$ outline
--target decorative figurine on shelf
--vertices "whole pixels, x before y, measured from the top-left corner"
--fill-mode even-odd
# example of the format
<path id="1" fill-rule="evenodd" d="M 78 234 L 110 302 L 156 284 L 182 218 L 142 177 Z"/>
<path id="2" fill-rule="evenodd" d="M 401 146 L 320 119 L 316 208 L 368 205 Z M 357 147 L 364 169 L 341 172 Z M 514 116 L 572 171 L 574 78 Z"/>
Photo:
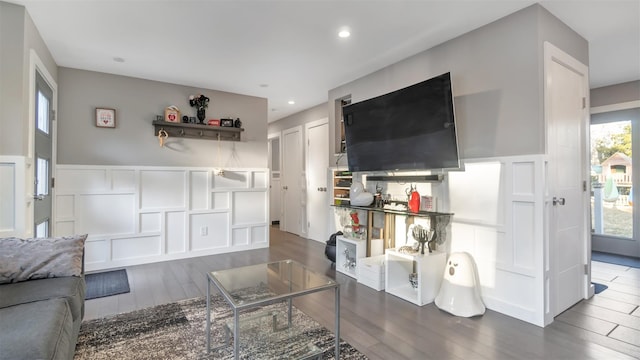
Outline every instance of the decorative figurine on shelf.
<path id="1" fill-rule="evenodd" d="M 199 123 L 204 125 L 204 120 L 206 116 L 205 114 L 205 110 L 208 106 L 210 99 L 204 95 L 201 94 L 197 96 L 191 95 L 189 98 L 189 103 L 191 107 L 196 107 L 197 113 L 196 113 L 198 120 L 201 122 Z"/>
<path id="2" fill-rule="evenodd" d="M 350 214 L 352 225 L 351 223 L 352 230 L 354 233 L 358 233 L 360 229 L 359 222 L 358 214 L 357 211 L 354 210 L 350 212 Z"/>
<path id="3" fill-rule="evenodd" d="M 418 192 L 417 191 L 415 186 L 411 185 L 410 188 L 406 189 L 406 193 L 408 197 L 408 208 L 410 212 L 416 213 L 419 211 L 420 207 L 420 196 Z"/>
<path id="4" fill-rule="evenodd" d="M 435 240 L 435 231 L 430 230 L 425 228 L 420 225 L 416 225 L 413 229 L 412 234 L 413 238 L 420 243 L 421 247 L 421 254 L 424 254 L 424 250 L 425 244 L 428 244 L 428 249 L 430 254 L 432 251 L 432 244 Z"/>

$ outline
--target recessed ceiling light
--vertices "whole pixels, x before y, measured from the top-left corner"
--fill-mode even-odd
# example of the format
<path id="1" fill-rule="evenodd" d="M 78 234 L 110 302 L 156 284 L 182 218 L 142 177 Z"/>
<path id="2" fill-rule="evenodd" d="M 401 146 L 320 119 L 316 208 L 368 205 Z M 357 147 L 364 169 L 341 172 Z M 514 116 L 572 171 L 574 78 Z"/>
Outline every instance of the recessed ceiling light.
<path id="1" fill-rule="evenodd" d="M 266 88 L 270 85 L 266 84 L 260 84 L 259 86 L 263 88 Z"/>
<path id="2" fill-rule="evenodd" d="M 295 103 L 295 101 L 293 100 L 289 100 L 288 103 L 290 105 L 294 105 Z"/>
<path id="3" fill-rule="evenodd" d="M 113 60 L 114 62 L 118 62 L 121 63 L 125 62 L 125 59 L 121 57 L 114 57 Z"/>
<path id="4" fill-rule="evenodd" d="M 346 38 L 350 37 L 351 34 L 349 30 L 345 28 L 343 28 L 338 32 L 338 36 L 341 38 Z"/>

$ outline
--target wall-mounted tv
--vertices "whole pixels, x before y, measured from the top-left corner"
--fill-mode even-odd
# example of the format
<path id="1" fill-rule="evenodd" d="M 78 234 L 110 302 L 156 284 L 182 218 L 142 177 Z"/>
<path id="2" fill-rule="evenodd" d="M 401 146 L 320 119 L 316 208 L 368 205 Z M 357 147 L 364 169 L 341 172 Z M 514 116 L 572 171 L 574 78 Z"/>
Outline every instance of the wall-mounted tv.
<path id="1" fill-rule="evenodd" d="M 348 165 L 350 171 L 378 171 L 440 169 L 455 169 L 460 167 L 459 160 L 450 72 L 441 75 L 390 93 L 343 107 L 343 114 Z"/>

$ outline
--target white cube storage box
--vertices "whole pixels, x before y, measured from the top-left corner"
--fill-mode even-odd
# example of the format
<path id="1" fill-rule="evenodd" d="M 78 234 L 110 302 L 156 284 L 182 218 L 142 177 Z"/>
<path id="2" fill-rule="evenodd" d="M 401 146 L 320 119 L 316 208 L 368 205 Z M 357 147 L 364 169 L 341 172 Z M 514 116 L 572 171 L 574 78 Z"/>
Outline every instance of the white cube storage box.
<path id="1" fill-rule="evenodd" d="M 344 236 L 336 236 L 336 258 L 335 265 L 337 271 L 354 278 L 357 278 L 357 270 L 359 259 L 366 257 L 366 240 L 349 238 Z"/>
<path id="2" fill-rule="evenodd" d="M 446 265 L 446 253 L 438 251 L 422 255 L 418 254 L 405 254 L 388 249 L 386 255 L 385 291 L 396 296 L 420 306 L 427 304 L 433 301 L 438 294 L 442 281 L 443 272 Z M 417 287 L 415 288 L 410 284 L 409 275 L 414 272 L 417 273 Z"/>
<path id="3" fill-rule="evenodd" d="M 358 259 L 357 272 L 357 282 L 379 291 L 385 289 L 385 255 L 378 255 L 380 256 L 375 256 Z"/>

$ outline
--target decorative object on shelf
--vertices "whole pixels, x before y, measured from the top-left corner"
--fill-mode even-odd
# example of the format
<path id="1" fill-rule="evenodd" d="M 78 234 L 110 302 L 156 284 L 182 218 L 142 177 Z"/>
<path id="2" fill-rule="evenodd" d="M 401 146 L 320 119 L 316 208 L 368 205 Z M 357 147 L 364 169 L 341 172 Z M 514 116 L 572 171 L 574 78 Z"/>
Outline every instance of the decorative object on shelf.
<path id="1" fill-rule="evenodd" d="M 156 115 L 156 121 L 164 121 L 164 117 L 161 115 Z"/>
<path id="2" fill-rule="evenodd" d="M 433 196 L 421 196 L 420 199 L 420 209 L 421 211 L 434 212 L 436 211 L 435 200 Z"/>
<path id="3" fill-rule="evenodd" d="M 107 108 L 96 108 L 96 123 L 95 123 L 97 127 L 106 128 L 116 128 L 116 113 L 115 109 Z"/>
<path id="4" fill-rule="evenodd" d="M 425 244 L 429 243 L 428 249 L 430 254 L 432 252 L 432 248 L 431 243 L 435 241 L 435 231 L 430 230 L 425 228 L 420 225 L 415 225 L 412 230 L 412 235 L 414 239 L 420 243 L 421 249 L 420 253 L 424 255 L 424 250 Z"/>
<path id="5" fill-rule="evenodd" d="M 343 265 L 344 268 L 347 269 L 354 270 L 356 267 L 356 260 L 355 256 L 350 256 L 350 251 L 349 249 L 345 249 L 344 252 L 345 257 L 345 261 Z"/>
<path id="6" fill-rule="evenodd" d="M 183 116 L 182 117 L 182 123 L 189 123 L 189 117 L 185 115 Z"/>
<path id="7" fill-rule="evenodd" d="M 442 310 L 457 316 L 470 317 L 484 314 L 486 308 L 482 301 L 481 294 L 480 283 L 476 265 L 473 258 L 469 253 L 463 252 L 457 252 L 450 255 L 445 267 L 442 283 L 438 294 L 435 299 L 435 305 Z"/>
<path id="8" fill-rule="evenodd" d="M 207 125 L 212 126 L 220 126 L 220 120 L 218 119 L 210 119 L 209 121 L 208 119 Z"/>
<path id="9" fill-rule="evenodd" d="M 373 194 L 365 190 L 364 185 L 360 182 L 354 181 L 351 186 L 349 196 L 350 194 L 350 204 L 357 206 L 368 206 L 372 204 L 373 200 Z"/>
<path id="10" fill-rule="evenodd" d="M 205 110 L 208 106 L 210 99 L 204 95 L 202 94 L 196 96 L 192 95 L 189 98 L 189 103 L 191 107 L 196 107 L 196 115 L 201 124 L 204 124 L 204 120 L 206 116 L 205 114 Z"/>
<path id="11" fill-rule="evenodd" d="M 229 118 L 222 118 L 224 119 L 220 119 L 220 126 L 225 127 L 234 127 L 234 120 Z"/>
<path id="12" fill-rule="evenodd" d="M 180 121 L 180 112 L 179 110 L 176 106 L 172 105 L 165 109 L 165 115 L 164 119 L 166 122 L 179 123 Z"/>
<path id="13" fill-rule="evenodd" d="M 417 290 L 418 286 L 418 274 L 414 272 L 409 274 L 409 281 L 411 285 L 414 290 Z"/>
<path id="14" fill-rule="evenodd" d="M 418 251 L 411 246 L 409 246 L 405 245 L 398 248 L 397 251 L 402 254 L 407 254 L 412 255 L 417 253 Z"/>
<path id="15" fill-rule="evenodd" d="M 416 189 L 417 188 L 413 185 L 409 186 L 411 187 L 405 190 L 408 197 L 408 208 L 410 212 L 416 213 L 419 211 L 420 207 L 420 196 Z"/>
<path id="16" fill-rule="evenodd" d="M 159 143 L 160 147 L 163 147 L 166 140 L 169 136 L 167 132 L 163 129 L 160 129 L 157 136 L 159 140 Z"/>
<path id="17" fill-rule="evenodd" d="M 353 232 L 359 232 L 360 228 L 358 215 L 357 211 L 354 210 L 350 212 L 351 222 L 351 227 Z"/>
<path id="18" fill-rule="evenodd" d="M 234 122 L 234 127 L 239 128 L 243 127 L 242 126 L 242 123 L 240 119 L 239 118 L 235 118 L 237 119 Z"/>
<path id="19" fill-rule="evenodd" d="M 189 123 L 192 124 L 196 124 L 197 122 L 196 117 L 190 116 L 189 119 Z"/>

